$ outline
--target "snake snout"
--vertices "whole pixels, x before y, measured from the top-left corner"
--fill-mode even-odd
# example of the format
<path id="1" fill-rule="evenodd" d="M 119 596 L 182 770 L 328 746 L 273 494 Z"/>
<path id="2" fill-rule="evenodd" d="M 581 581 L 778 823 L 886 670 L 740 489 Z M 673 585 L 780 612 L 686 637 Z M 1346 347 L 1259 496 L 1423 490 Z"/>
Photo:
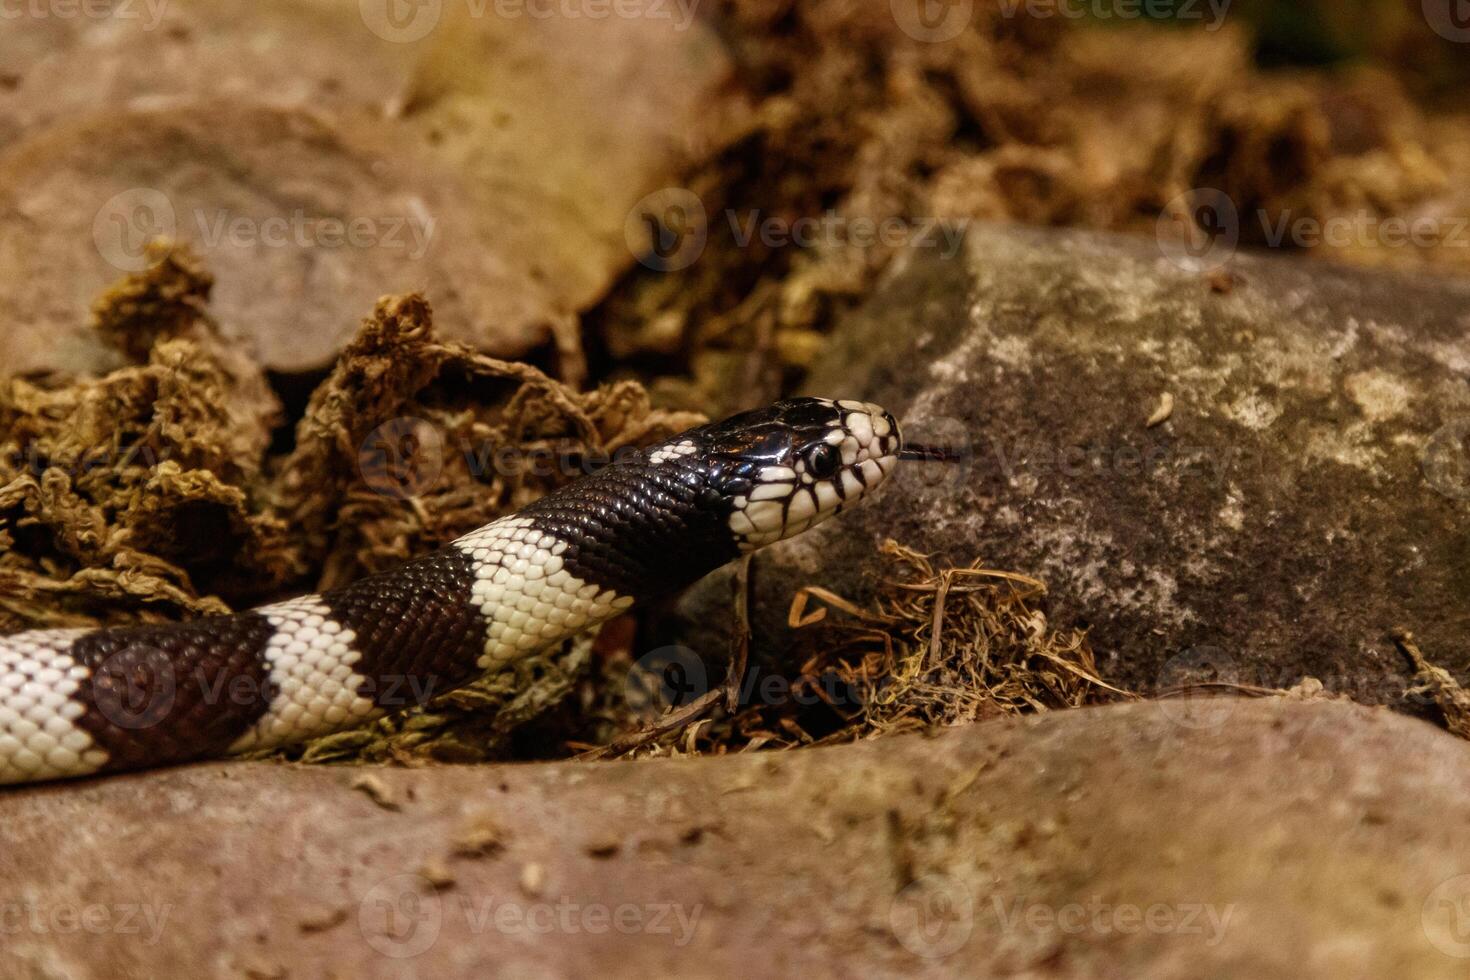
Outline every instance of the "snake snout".
<path id="1" fill-rule="evenodd" d="M 741 550 L 749 551 L 802 532 L 834 516 L 888 479 L 898 461 L 902 440 L 896 419 L 879 405 L 853 400 L 799 399 L 780 404 L 791 441 L 781 463 L 759 468 L 752 490 L 733 499 L 730 526 Z"/>

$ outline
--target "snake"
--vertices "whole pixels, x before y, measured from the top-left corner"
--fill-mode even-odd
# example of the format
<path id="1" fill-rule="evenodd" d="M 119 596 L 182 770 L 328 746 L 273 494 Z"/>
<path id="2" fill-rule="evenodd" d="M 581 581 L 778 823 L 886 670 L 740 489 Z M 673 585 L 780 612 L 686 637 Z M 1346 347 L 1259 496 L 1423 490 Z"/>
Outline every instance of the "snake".
<path id="1" fill-rule="evenodd" d="M 942 458 L 940 450 L 906 445 L 894 415 L 869 402 L 805 397 L 787 399 L 679 433 L 656 445 L 634 450 L 419 558 L 339 587 L 234 613 L 178 622 L 33 630 L 0 637 L 0 785 L 23 784 L 165 766 L 290 745 L 363 725 L 539 655 L 645 601 L 680 591 L 732 560 L 812 528 L 847 508 L 885 482 L 901 459 Z"/>

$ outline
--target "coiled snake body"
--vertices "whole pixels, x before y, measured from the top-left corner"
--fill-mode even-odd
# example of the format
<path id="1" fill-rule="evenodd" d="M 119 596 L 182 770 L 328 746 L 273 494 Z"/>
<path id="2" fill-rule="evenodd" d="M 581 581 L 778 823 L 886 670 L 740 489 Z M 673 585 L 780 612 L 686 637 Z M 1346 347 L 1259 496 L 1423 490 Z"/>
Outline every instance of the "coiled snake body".
<path id="1" fill-rule="evenodd" d="M 737 556 L 801 532 L 840 511 L 887 478 L 905 451 L 894 417 L 869 402 L 793 399 L 691 430 L 567 485 L 515 514 L 483 526 L 426 557 L 324 594 L 308 595 L 241 613 L 178 624 L 32 631 L 0 638 L 0 784 L 40 781 L 163 765 L 296 742 L 348 728 L 459 686 L 610 618 L 641 599 L 680 589 Z"/>

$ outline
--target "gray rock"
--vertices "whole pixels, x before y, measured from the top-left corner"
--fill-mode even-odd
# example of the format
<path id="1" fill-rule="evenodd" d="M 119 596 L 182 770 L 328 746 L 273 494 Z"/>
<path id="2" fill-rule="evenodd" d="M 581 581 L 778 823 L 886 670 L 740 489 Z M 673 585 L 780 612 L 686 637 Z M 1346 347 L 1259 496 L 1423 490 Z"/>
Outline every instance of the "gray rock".
<path id="1" fill-rule="evenodd" d="M 1054 624 L 1088 624 L 1106 679 L 1137 690 L 1171 686 L 1205 667 L 1234 682 L 1286 688 L 1309 674 L 1363 702 L 1392 703 L 1401 697 L 1410 670 L 1386 634 L 1399 626 L 1414 630 L 1427 655 L 1462 679 L 1470 678 L 1470 383 L 1470 283 L 1365 271 L 1275 256 L 1235 258 L 1233 286 L 1167 258 L 1148 240 L 993 227 L 972 230 L 966 251 L 953 261 L 920 249 L 841 330 L 808 387 L 814 393 L 872 399 L 896 411 L 910 437 L 969 444 L 970 465 L 947 470 L 909 464 L 877 498 L 832 523 L 762 553 L 757 560 L 756 647 L 796 655 L 784 619 L 794 590 L 809 582 L 861 599 L 880 570 L 876 544 L 885 536 L 959 564 L 974 560 L 1035 575 L 1049 583 Z M 729 585 L 718 578 L 689 594 L 680 606 L 683 641 L 714 654 L 726 648 Z M 1148 424 L 1167 392 L 1174 403 L 1168 420 Z"/>
<path id="2" fill-rule="evenodd" d="M 1462 977 L 1469 958 L 1470 860 L 1462 843 L 1470 820 L 1470 746 L 1411 718 L 1346 704 L 1204 699 L 1086 709 L 826 749 L 687 760 L 374 770 L 231 763 L 0 792 L 0 881 L 5 976 L 143 978 L 170 976 L 358 977 L 566 976 L 995 976 L 1243 978 L 1377 976 Z"/>

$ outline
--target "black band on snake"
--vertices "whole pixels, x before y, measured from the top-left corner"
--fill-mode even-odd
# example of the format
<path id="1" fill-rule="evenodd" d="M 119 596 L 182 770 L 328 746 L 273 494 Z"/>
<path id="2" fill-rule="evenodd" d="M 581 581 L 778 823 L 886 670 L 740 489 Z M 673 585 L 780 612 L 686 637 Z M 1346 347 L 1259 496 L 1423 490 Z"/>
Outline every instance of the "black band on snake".
<path id="1" fill-rule="evenodd" d="M 942 458 L 935 450 L 904 446 L 894 417 L 868 402 L 792 399 L 688 431 L 567 485 L 524 509 L 473 531 L 433 554 L 325 594 L 314 594 L 244 612 L 178 624 L 28 632 L 0 638 L 0 784 L 31 782 L 171 764 L 297 742 L 362 724 L 430 694 L 438 695 L 549 647 L 650 597 L 679 590 L 742 554 L 803 531 L 843 510 L 885 480 L 901 458 Z"/>

